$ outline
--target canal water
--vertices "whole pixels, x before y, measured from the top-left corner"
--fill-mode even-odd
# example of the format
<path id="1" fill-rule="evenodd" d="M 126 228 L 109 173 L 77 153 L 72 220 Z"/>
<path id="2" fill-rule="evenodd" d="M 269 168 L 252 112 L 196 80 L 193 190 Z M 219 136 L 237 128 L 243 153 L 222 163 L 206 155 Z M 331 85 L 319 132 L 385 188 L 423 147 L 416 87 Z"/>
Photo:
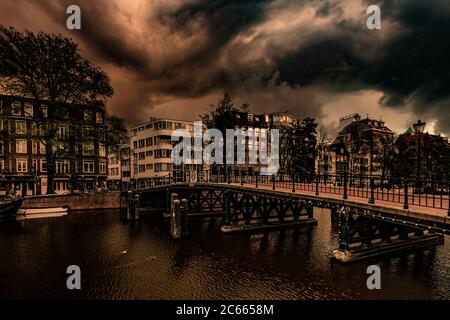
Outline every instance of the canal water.
<path id="1" fill-rule="evenodd" d="M 445 244 L 434 249 L 387 259 L 344 266 L 330 261 L 330 252 L 338 246 L 338 230 L 329 213 L 325 210 L 314 212 L 319 226 L 255 234 L 224 235 L 218 231 L 219 221 L 213 218 L 192 220 L 190 224 L 190 236 L 180 241 L 173 241 L 168 235 L 168 227 L 156 220 L 147 218 L 135 224 L 125 224 L 120 221 L 118 212 L 101 213 L 97 212 L 74 213 L 67 217 L 27 221 L 20 223 L 0 226 L 0 299 L 381 299 L 450 299 L 450 240 L 447 236 Z M 382 271 L 381 290 L 370 291 L 366 288 L 366 266 L 377 263 Z M 82 290 L 69 291 L 66 287 L 66 270 L 69 265 L 77 265 L 81 268 Z"/>

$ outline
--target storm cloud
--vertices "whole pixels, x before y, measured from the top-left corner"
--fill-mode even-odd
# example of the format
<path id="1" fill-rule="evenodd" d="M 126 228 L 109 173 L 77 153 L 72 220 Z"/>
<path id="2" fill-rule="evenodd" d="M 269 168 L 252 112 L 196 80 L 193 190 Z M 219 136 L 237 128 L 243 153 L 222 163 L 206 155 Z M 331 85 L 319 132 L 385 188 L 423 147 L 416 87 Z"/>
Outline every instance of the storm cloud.
<path id="1" fill-rule="evenodd" d="M 27 28 L 36 31 L 56 32 L 72 38 L 79 43 L 83 53 L 110 74 L 116 94 L 110 101 L 110 108 L 113 113 L 126 118 L 129 123 L 144 122 L 150 114 L 160 113 L 174 117 L 195 117 L 218 99 L 222 92 L 229 91 L 238 103 L 249 102 L 254 112 L 277 111 L 289 111 L 299 117 L 310 116 L 318 118 L 333 132 L 336 126 L 336 121 L 348 108 L 336 106 L 355 101 L 363 105 L 354 106 L 354 112 L 366 112 L 375 117 L 379 114 L 405 114 L 404 119 L 422 118 L 433 124 L 435 130 L 446 134 L 450 133 L 450 2 L 443 0 L 336 1 L 332 0 L 255 0 L 251 1 L 221 0 L 192 0 L 146 1 L 142 0 L 52 1 L 3 0 L 0 4 L 0 23 L 13 26 L 20 30 Z M 65 28 L 66 9 L 69 4 L 78 4 L 82 11 L 82 31 L 70 31 Z M 366 8 L 372 4 L 380 5 L 382 14 L 382 29 L 373 31 L 366 28 Z M 408 124 L 392 118 L 394 127 L 400 129 Z"/>

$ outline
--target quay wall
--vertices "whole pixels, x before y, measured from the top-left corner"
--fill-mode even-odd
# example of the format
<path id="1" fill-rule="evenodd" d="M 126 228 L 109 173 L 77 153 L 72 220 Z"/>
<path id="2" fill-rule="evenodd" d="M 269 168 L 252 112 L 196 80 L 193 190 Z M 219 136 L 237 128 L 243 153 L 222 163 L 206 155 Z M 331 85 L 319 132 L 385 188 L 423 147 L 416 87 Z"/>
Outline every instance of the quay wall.
<path id="1" fill-rule="evenodd" d="M 126 207 L 125 203 L 120 204 L 120 192 L 107 191 L 107 192 L 73 194 L 61 195 L 43 195 L 26 197 L 21 207 L 25 209 L 37 208 L 56 207 L 69 206 L 70 210 L 81 210 L 104 209 L 117 209 L 121 207 Z"/>

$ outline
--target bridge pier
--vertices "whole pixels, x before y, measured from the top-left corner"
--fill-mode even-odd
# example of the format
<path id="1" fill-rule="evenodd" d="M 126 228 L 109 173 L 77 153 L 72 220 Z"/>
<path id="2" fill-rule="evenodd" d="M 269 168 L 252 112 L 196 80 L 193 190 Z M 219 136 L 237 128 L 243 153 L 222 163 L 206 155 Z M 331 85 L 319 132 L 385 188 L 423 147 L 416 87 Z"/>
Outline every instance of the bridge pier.
<path id="1" fill-rule="evenodd" d="M 247 232 L 252 231 L 256 232 L 266 230 L 296 227 L 306 225 L 317 225 L 317 221 L 313 216 L 313 212 L 314 208 L 312 203 L 299 200 L 290 196 L 282 197 L 276 197 L 263 194 L 248 192 L 236 192 L 226 191 L 224 197 L 225 197 L 224 204 L 225 209 L 224 213 L 223 224 L 221 228 L 221 232 L 228 233 Z"/>
<path id="2" fill-rule="evenodd" d="M 442 244 L 444 240 L 444 236 L 428 232 L 421 228 L 385 220 L 380 220 L 363 214 L 363 212 L 356 212 L 349 208 L 343 207 L 339 213 L 339 248 L 333 251 L 332 256 L 333 259 L 343 263 L 347 263 L 356 261 L 425 249 L 429 247 Z"/>
<path id="3" fill-rule="evenodd" d="M 127 221 L 132 221 L 139 220 L 140 218 L 140 214 L 141 212 L 139 204 L 140 202 L 140 198 L 138 194 L 134 194 L 130 191 L 126 193 L 123 193 L 120 195 L 121 199 L 120 198 L 121 204 L 123 200 L 126 204 L 126 207 L 125 212 L 124 214 L 121 207 L 121 211 L 120 215 L 122 220 Z"/>
<path id="4" fill-rule="evenodd" d="M 181 204 L 180 200 L 177 199 L 173 201 L 173 208 L 171 213 L 170 228 L 171 234 L 174 239 L 180 239 L 182 235 L 181 228 Z"/>

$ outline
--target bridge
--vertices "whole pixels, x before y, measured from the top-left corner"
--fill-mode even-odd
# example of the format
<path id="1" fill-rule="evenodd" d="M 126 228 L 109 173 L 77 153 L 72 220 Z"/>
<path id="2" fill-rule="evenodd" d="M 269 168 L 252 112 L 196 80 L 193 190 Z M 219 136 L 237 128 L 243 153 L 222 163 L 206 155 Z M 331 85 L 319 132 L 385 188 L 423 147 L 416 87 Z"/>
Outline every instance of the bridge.
<path id="1" fill-rule="evenodd" d="M 321 176 L 288 178 L 280 176 L 215 175 L 210 172 L 202 172 L 195 183 L 176 182 L 170 179 L 159 185 L 135 191 L 131 194 L 124 195 L 126 201 L 134 201 L 131 207 L 143 209 L 162 208 L 175 219 L 177 198 L 186 199 L 185 204 L 177 207 L 184 208 L 185 216 L 219 215 L 222 219 L 221 232 L 249 232 L 289 227 L 310 226 L 318 223 L 314 218 L 314 208 L 322 208 L 329 209 L 332 215 L 339 219 L 340 237 L 340 244 L 333 254 L 334 259 L 344 262 L 353 261 L 402 251 L 415 250 L 443 243 L 443 234 L 450 234 L 449 183 L 407 180 L 397 181 L 358 176 Z M 179 218 L 177 224 L 181 227 L 183 219 Z"/>

